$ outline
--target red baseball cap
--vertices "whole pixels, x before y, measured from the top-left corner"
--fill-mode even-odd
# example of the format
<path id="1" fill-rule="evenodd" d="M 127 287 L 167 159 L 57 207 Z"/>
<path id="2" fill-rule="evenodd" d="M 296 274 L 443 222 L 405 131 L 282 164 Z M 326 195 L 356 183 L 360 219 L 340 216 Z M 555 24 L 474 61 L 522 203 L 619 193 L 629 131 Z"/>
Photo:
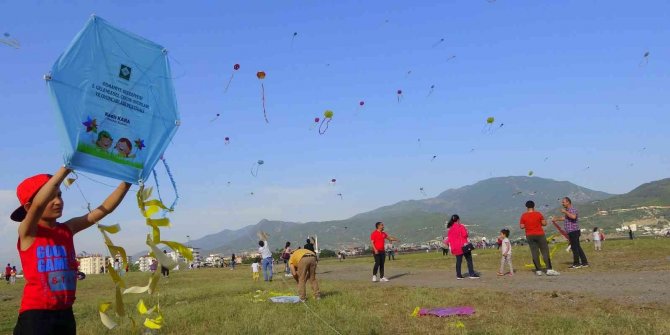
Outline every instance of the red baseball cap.
<path id="1" fill-rule="evenodd" d="M 13 221 L 22 222 L 25 217 L 27 213 L 24 208 L 24 205 L 32 200 L 32 199 L 37 193 L 47 182 L 52 176 L 48 174 L 40 174 L 33 176 L 26 179 L 19 184 L 17 188 L 17 197 L 21 205 L 21 206 L 12 213 L 10 217 Z"/>

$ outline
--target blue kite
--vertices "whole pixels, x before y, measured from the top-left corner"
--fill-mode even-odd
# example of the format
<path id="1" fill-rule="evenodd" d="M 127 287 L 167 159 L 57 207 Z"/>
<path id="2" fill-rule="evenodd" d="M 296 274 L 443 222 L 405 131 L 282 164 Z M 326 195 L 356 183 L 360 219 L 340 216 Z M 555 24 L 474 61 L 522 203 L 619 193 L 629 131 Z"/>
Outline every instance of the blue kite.
<path id="1" fill-rule="evenodd" d="M 134 34 L 115 27 L 100 17 L 92 16 L 82 31 L 78 33 L 67 49 L 59 57 L 45 78 L 57 112 L 57 123 L 62 133 L 65 165 L 71 168 L 137 184 L 145 182 L 175 134 L 180 122 L 167 52 L 164 47 Z"/>

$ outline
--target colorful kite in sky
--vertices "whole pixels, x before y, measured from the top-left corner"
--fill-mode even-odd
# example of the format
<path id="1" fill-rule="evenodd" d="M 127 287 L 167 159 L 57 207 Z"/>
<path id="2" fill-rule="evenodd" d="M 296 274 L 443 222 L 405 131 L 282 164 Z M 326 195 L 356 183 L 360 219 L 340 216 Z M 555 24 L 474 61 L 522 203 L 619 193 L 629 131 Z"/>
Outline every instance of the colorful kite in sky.
<path id="1" fill-rule="evenodd" d="M 319 117 L 315 117 L 312 124 L 310 125 L 309 130 L 313 130 L 316 126 L 317 125 L 319 124 L 320 120 L 320 118 Z"/>
<path id="2" fill-rule="evenodd" d="M 326 110 L 323 115 L 324 115 L 324 119 L 322 120 L 320 125 L 319 128 L 319 134 L 324 135 L 327 130 L 329 126 L 330 121 L 331 121 L 334 114 L 334 112 L 330 110 Z M 325 124 L 325 129 L 324 127 Z"/>
<path id="3" fill-rule="evenodd" d="M 257 177 L 260 166 L 264 164 L 264 162 L 263 160 L 259 160 L 253 164 L 251 170 L 251 175 L 255 177 Z"/>
<path id="4" fill-rule="evenodd" d="M 400 103 L 403 97 L 403 94 L 402 90 L 398 89 L 397 92 L 397 99 L 398 103 Z"/>
<path id="5" fill-rule="evenodd" d="M 493 130 L 492 126 L 493 127 L 495 120 L 495 118 L 491 116 L 486 119 L 486 123 L 483 128 L 482 131 L 483 132 L 491 133 Z"/>
<path id="6" fill-rule="evenodd" d="M 269 123 L 267 116 L 265 104 L 265 97 L 263 80 L 265 79 L 266 75 L 265 71 L 260 71 L 256 73 L 257 77 L 261 82 L 262 103 L 262 104 L 265 122 Z"/>
<path id="7" fill-rule="evenodd" d="M 100 18 L 93 15 L 84 28 L 52 66 L 51 72 L 45 76 L 55 107 L 64 150 L 64 165 L 77 170 L 88 171 L 96 174 L 137 184 L 145 182 L 174 135 L 180 123 L 167 49 L 141 37 L 117 28 Z"/>

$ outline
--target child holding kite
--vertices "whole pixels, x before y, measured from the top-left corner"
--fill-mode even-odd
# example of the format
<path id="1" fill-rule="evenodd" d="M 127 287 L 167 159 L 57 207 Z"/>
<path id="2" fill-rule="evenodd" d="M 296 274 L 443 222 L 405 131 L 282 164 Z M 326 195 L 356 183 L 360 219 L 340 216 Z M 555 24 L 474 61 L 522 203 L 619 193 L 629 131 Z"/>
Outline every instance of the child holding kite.
<path id="1" fill-rule="evenodd" d="M 26 282 L 21 302 L 17 323 L 13 334 L 76 334 L 76 325 L 72 307 L 75 299 L 77 267 L 76 256 L 73 240 L 74 235 L 101 220 L 117 208 L 130 188 L 131 184 L 123 182 L 112 192 L 102 204 L 85 215 L 73 218 L 62 223 L 57 221 L 62 215 L 64 204 L 61 196 L 60 185 L 72 170 L 62 166 L 54 175 L 40 174 L 26 179 L 17 186 L 17 195 L 20 205 L 10 216 L 13 221 L 20 222 L 18 229 L 18 242 L 17 246 Z"/>

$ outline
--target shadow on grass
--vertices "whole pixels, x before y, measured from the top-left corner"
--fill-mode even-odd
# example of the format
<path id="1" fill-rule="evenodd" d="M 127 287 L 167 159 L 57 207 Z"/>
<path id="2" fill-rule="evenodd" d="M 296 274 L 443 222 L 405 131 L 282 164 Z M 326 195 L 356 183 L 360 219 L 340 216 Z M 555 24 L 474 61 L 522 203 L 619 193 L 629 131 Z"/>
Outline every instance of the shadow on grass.
<path id="1" fill-rule="evenodd" d="M 323 292 L 324 291 L 320 292 L 320 296 L 323 300 L 323 298 L 328 298 L 337 296 L 341 295 L 341 292 L 339 291 L 329 291 Z"/>
<path id="2" fill-rule="evenodd" d="M 409 272 L 398 274 L 388 277 L 389 280 L 398 278 L 411 274 Z"/>
<path id="3" fill-rule="evenodd" d="M 330 271 L 318 272 L 316 273 L 318 274 L 327 274 L 333 272 L 332 270 L 328 270 Z"/>

